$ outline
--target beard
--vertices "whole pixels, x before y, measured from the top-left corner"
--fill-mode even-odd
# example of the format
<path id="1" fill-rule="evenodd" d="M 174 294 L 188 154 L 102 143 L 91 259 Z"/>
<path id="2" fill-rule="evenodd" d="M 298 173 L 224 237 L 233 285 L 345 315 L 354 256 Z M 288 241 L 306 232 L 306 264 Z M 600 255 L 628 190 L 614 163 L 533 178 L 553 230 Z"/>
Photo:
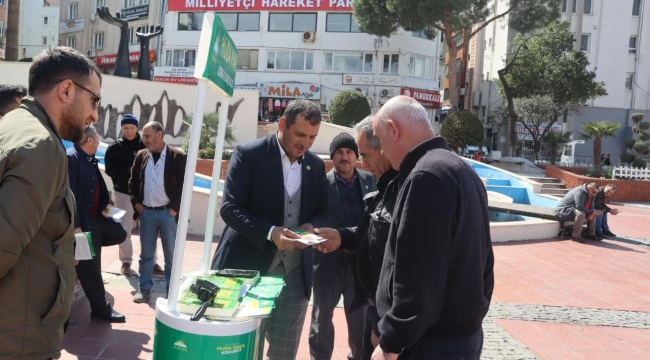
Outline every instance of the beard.
<path id="1" fill-rule="evenodd" d="M 86 123 L 85 119 L 81 114 L 83 109 L 79 104 L 76 98 L 73 102 L 63 109 L 62 114 L 60 127 L 59 131 L 61 138 L 76 143 L 82 139 Z"/>

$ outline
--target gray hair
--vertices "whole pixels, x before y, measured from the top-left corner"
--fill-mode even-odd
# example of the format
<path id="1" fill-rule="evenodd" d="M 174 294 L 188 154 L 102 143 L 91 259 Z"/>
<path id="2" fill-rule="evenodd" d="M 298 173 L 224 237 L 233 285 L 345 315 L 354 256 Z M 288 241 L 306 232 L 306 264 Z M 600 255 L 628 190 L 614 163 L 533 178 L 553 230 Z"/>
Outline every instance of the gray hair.
<path id="1" fill-rule="evenodd" d="M 85 143 L 86 142 L 88 138 L 94 138 L 99 135 L 95 127 L 91 124 L 84 128 L 84 133 L 80 141 L 77 142 L 77 145 L 81 145 Z"/>
<path id="2" fill-rule="evenodd" d="M 403 96 L 396 96 L 391 99 L 384 105 L 381 108 L 377 115 L 378 117 L 378 124 L 383 127 L 389 119 L 411 128 L 424 129 L 422 128 L 432 129 L 431 123 L 424 107 L 417 101 L 411 98 Z"/>
<path id="3" fill-rule="evenodd" d="M 153 121 L 148 123 L 144 126 L 153 128 L 156 132 L 163 132 L 164 130 L 164 129 L 161 123 L 156 121 Z"/>
<path id="4" fill-rule="evenodd" d="M 367 145 L 370 149 L 377 150 L 381 150 L 381 146 L 378 138 L 374 135 L 372 127 L 373 117 L 371 114 L 358 123 L 353 127 L 353 131 L 358 133 L 360 132 L 364 134 L 366 138 Z"/>

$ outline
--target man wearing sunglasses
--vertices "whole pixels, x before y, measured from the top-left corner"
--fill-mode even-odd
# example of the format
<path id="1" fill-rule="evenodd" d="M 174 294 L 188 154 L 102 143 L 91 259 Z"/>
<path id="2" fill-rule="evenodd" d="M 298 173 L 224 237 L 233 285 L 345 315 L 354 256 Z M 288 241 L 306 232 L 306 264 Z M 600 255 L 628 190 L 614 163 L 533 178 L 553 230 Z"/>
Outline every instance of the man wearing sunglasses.
<path id="1" fill-rule="evenodd" d="M 83 137 L 85 126 L 98 120 L 97 107 L 100 99 L 101 75 L 93 63 L 76 50 L 66 47 L 50 47 L 36 57 L 30 67 L 28 85 L 29 96 L 24 97 L 20 107 L 4 116 L 0 122 L 0 305 L 0 359 L 44 359 L 60 357 L 65 322 L 69 317 L 75 278 L 74 243 L 74 223 L 75 201 L 69 186 L 66 152 L 60 139 L 78 142 Z"/>

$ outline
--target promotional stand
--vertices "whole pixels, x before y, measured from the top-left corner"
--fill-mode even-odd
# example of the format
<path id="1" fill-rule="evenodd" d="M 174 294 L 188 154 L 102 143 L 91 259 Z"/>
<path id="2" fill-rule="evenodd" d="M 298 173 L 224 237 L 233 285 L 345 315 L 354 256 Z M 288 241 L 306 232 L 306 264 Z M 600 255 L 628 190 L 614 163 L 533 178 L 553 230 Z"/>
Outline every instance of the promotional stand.
<path id="1" fill-rule="evenodd" d="M 194 178 L 208 85 L 225 97 L 221 100 L 220 118 L 215 149 L 215 161 L 208 210 L 202 272 L 208 275 L 219 187 L 219 173 L 227 122 L 229 100 L 233 93 L 238 51 L 219 16 L 212 13 L 205 13 L 194 75 L 198 80 L 193 120 L 190 137 L 176 240 L 168 299 L 159 298 L 156 304 L 156 313 L 153 360 L 180 360 L 217 358 L 231 360 L 246 360 L 261 359 L 264 339 L 262 328 L 263 320 L 259 318 L 238 322 L 220 321 L 210 321 L 203 317 L 198 321 L 190 321 L 190 315 L 182 314 L 177 311 L 181 273 L 185 249 Z"/>

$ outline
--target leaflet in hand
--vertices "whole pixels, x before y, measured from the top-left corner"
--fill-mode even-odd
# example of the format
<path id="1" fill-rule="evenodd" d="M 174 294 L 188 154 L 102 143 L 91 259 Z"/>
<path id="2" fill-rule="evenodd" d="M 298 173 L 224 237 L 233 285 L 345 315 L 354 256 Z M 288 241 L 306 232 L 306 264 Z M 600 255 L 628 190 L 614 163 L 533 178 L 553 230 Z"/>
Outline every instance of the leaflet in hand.
<path id="1" fill-rule="evenodd" d="M 104 211 L 104 215 L 112 218 L 116 220 L 120 219 L 126 214 L 126 210 L 120 209 L 112 206 L 108 206 Z"/>
<path id="2" fill-rule="evenodd" d="M 298 230 L 293 230 L 296 234 L 300 235 L 300 238 L 296 240 L 307 245 L 312 245 L 320 243 L 327 241 L 328 240 L 324 238 L 301 229 L 296 229 Z"/>
<path id="3" fill-rule="evenodd" d="M 75 260 L 88 260 L 93 259 L 95 255 L 94 248 L 92 242 L 92 237 L 89 231 L 84 233 L 79 233 L 75 234 L 76 245 L 75 246 Z"/>

